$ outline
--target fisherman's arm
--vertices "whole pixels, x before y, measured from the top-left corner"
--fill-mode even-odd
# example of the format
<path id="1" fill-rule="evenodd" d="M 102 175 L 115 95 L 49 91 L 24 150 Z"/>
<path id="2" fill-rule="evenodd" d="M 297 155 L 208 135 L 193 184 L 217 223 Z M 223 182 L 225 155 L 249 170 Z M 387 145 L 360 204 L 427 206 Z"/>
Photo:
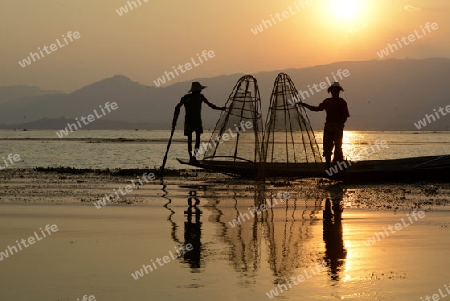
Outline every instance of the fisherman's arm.
<path id="1" fill-rule="evenodd" d="M 226 108 L 225 106 L 221 107 L 219 107 L 213 104 L 206 99 L 206 97 L 203 97 L 203 101 L 210 107 L 213 109 L 218 110 L 225 110 Z"/>
<path id="2" fill-rule="evenodd" d="M 183 97 L 180 102 L 176 105 L 175 109 L 172 123 L 172 127 L 175 127 L 176 125 L 176 121 L 177 123 L 178 116 L 180 112 L 181 107 L 184 103 L 185 102 L 185 98 Z"/>
<path id="3" fill-rule="evenodd" d="M 312 111 L 323 111 L 324 109 L 321 105 L 317 106 L 313 106 L 302 102 L 303 103 L 300 103 L 302 106 L 307 108 Z"/>
<path id="4" fill-rule="evenodd" d="M 344 110 L 343 119 L 343 123 L 345 123 L 350 116 L 348 108 L 347 103 L 345 103 Z"/>

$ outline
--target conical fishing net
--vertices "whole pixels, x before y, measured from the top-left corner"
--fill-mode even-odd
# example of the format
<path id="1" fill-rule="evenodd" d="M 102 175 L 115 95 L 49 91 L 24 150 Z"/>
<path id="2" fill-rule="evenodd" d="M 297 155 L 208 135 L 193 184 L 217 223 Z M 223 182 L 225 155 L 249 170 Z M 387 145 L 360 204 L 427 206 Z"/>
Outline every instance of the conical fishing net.
<path id="1" fill-rule="evenodd" d="M 303 107 L 298 104 L 300 100 L 298 92 L 293 83 L 287 74 L 280 73 L 275 81 L 271 97 L 269 110 L 265 125 L 265 130 L 262 150 L 263 162 L 268 163 L 285 163 L 287 168 L 291 167 L 299 168 L 291 164 L 295 163 L 321 163 L 322 161 L 318 145 L 305 110 Z M 305 164 L 305 169 L 318 168 L 313 164 Z"/>
<path id="2" fill-rule="evenodd" d="M 256 79 L 253 76 L 247 75 L 240 78 L 229 97 L 226 106 L 226 110 L 222 112 L 213 132 L 211 138 L 207 144 L 203 143 L 199 150 L 199 154 L 205 153 L 203 160 L 211 160 L 215 159 L 233 162 L 245 161 L 250 162 L 260 162 L 261 158 L 261 146 L 263 129 L 261 115 L 261 104 L 260 95 Z"/>

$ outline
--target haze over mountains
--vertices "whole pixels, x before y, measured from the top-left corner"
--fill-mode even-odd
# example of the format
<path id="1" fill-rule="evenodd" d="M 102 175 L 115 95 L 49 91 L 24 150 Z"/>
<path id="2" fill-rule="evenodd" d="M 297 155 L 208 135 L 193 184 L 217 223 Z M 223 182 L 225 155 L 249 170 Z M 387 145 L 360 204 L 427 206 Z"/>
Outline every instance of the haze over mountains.
<path id="1" fill-rule="evenodd" d="M 315 67 L 258 73 L 252 75 L 258 80 L 262 101 L 263 116 L 266 117 L 268 104 L 274 80 L 279 72 L 285 72 L 292 78 L 298 90 L 309 92 L 309 97 L 302 101 L 316 105 L 329 95 L 323 90 L 311 92 L 308 86 L 318 85 L 328 77 L 333 82 L 332 73 L 336 74 L 339 69 L 349 71 L 350 75 L 339 80 L 346 91 L 341 95 L 347 100 L 351 116 L 347 123 L 346 130 L 417 130 L 414 123 L 442 107 L 450 105 L 449 89 L 450 69 L 450 59 L 433 58 L 420 60 L 406 59 L 379 60 L 350 62 L 341 62 Z M 0 128 L 55 129 L 62 129 L 76 118 L 85 117 L 107 102 L 117 102 L 118 109 L 82 128 L 85 129 L 170 129 L 174 108 L 184 94 L 189 90 L 191 82 L 181 82 L 158 88 L 139 84 L 122 75 L 118 75 L 92 84 L 68 94 L 58 91 L 44 91 L 34 87 L 24 86 L 0 87 Z M 224 105 L 236 82 L 244 74 L 235 74 L 218 77 L 194 79 L 209 87 L 204 90 L 204 95 L 213 103 L 220 106 Z M 203 110 L 204 129 L 213 129 L 220 113 L 204 105 Z M 450 130 L 450 116 L 442 116 L 439 120 L 430 123 L 420 130 Z M 315 129 L 321 129 L 325 118 L 325 112 L 310 112 L 309 116 Z M 177 129 L 182 129 L 183 125 L 184 111 L 181 112 Z"/>

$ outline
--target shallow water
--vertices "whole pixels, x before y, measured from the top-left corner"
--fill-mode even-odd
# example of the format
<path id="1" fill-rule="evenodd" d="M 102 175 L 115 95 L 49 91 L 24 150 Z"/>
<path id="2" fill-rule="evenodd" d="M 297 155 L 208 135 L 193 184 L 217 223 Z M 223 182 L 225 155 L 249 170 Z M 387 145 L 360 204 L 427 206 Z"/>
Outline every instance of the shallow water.
<path id="1" fill-rule="evenodd" d="M 93 295 L 98 300 L 235 300 L 241 298 L 252 300 L 280 299 L 291 300 L 418 300 L 445 291 L 450 280 L 449 259 L 450 241 L 450 188 L 446 185 L 421 184 L 350 187 L 334 186 L 323 180 L 284 181 L 260 183 L 230 179 L 189 171 L 189 177 L 169 179 L 163 188 L 155 181 L 131 192 L 120 201 L 98 209 L 92 203 L 130 183 L 136 177 L 113 177 L 103 174 L 55 174 L 25 170 L 14 172 L 14 168 L 60 166 L 83 168 L 139 168 L 161 166 L 169 131 L 79 131 L 69 135 L 74 140 L 57 140 L 54 131 L 34 131 L 26 132 L 0 131 L 0 154 L 18 153 L 23 160 L 3 171 L 0 186 L 0 252 L 4 253 L 20 239 L 29 237 L 47 224 L 57 224 L 59 231 L 0 261 L 0 300 L 81 300 L 84 295 Z M 417 156 L 449 154 L 450 133 L 376 132 L 345 132 L 344 152 L 348 154 L 365 149 L 378 140 L 386 140 L 390 146 L 367 159 L 385 159 Z M 185 142 L 181 132 L 176 132 L 167 167 L 186 168 L 175 161 L 175 157 L 187 157 Z M 405 226 L 401 225 L 414 210 L 424 210 L 426 215 Z M 189 245 L 193 249 L 176 259 L 168 258 L 182 245 Z M 132 276 L 145 265 L 154 264 L 153 270 L 137 280 Z M 265 212 L 256 213 L 249 208 L 254 206 Z M 392 233 L 397 223 L 403 228 Z M 240 216 L 241 224 L 232 223 Z M 325 201 L 331 198 L 330 209 Z M 157 262 L 158 257 L 169 262 Z M 380 240 L 373 236 L 376 231 Z"/>
<path id="2" fill-rule="evenodd" d="M 146 204 L 138 206 L 125 206 L 109 205 L 97 210 L 93 205 L 30 205 L 16 204 L 0 206 L 0 252 L 20 238 L 26 238 L 46 224 L 57 224 L 59 231 L 0 262 L 0 300 L 76 300 L 84 295 L 94 295 L 98 300 L 234 300 L 242 298 L 246 300 L 271 300 L 266 294 L 278 287 L 282 288 L 277 299 L 294 300 L 416 300 L 435 293 L 449 283 L 450 245 L 448 203 L 428 208 L 424 217 L 409 220 L 407 214 L 412 214 L 407 201 L 399 210 L 380 211 L 375 202 L 364 209 L 359 209 L 355 197 L 357 191 L 338 188 L 308 191 L 310 183 L 288 186 L 248 183 L 239 184 L 187 181 L 182 184 L 170 184 L 162 189 L 155 186 L 143 186 L 142 195 Z M 182 256 L 159 266 L 155 261 L 168 255 L 182 244 L 191 244 L 193 249 Z M 391 232 L 368 246 L 367 239 L 389 227 L 402 222 L 402 218 L 409 224 L 396 232 Z M 144 265 L 150 265 L 152 259 L 157 265 L 155 269 L 137 280 L 130 275 Z M 248 208 L 270 203 L 272 207 L 252 217 Z M 233 227 L 230 222 L 241 215 L 242 223 Z M 325 198 L 330 198 L 332 209 L 327 206 Z M 313 268 L 317 264 L 325 264 L 323 269 Z M 304 280 L 295 284 L 290 277 Z"/>

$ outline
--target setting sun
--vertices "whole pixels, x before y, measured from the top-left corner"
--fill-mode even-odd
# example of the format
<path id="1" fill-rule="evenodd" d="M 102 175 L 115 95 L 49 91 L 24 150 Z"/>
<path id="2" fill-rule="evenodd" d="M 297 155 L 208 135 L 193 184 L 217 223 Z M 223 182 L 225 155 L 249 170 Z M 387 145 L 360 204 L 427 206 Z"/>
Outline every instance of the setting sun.
<path id="1" fill-rule="evenodd" d="M 339 20 L 346 20 L 350 21 L 357 17 L 361 11 L 360 2 L 361 1 L 355 0 L 332 0 L 330 7 L 332 14 Z"/>

